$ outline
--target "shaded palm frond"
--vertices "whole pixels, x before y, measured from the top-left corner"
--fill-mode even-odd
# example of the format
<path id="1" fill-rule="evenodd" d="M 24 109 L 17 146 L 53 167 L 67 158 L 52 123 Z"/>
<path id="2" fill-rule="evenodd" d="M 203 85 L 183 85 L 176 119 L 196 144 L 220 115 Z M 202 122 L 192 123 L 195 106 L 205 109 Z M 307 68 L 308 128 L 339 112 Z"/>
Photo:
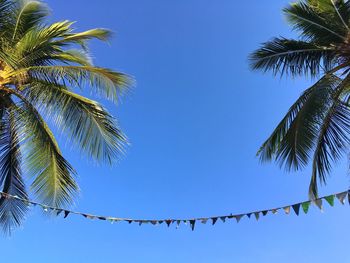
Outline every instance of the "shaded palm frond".
<path id="1" fill-rule="evenodd" d="M 6 109 L 4 109 L 4 99 L 0 99 L 1 103 L 0 107 L 2 107 L 1 113 L 0 130 L 0 187 L 1 191 L 20 198 L 28 199 L 23 179 L 22 180 L 21 162 L 20 141 L 19 134 L 17 130 L 16 119 L 12 110 L 13 105 Z M 22 222 L 28 209 L 26 204 L 21 201 L 12 198 L 8 198 L 4 196 L 0 196 L 0 223 L 5 233 L 11 233 L 14 227 L 18 227 Z"/>
<path id="2" fill-rule="evenodd" d="M 343 94 L 346 89 L 349 89 L 350 80 L 350 76 L 348 76 L 339 84 L 332 97 L 332 103 L 328 109 L 324 112 L 324 116 L 321 123 L 317 137 L 317 143 L 314 152 L 312 168 L 312 176 L 310 184 L 310 198 L 316 198 L 318 190 L 317 182 L 318 180 L 322 183 L 326 183 L 326 179 L 331 170 L 331 163 L 338 160 L 347 150 L 350 142 L 350 109 L 348 104 L 342 100 Z"/>
<path id="3" fill-rule="evenodd" d="M 272 134 L 262 146 L 258 153 L 262 161 L 266 161 L 274 159 L 280 162 L 281 166 L 285 166 L 288 170 L 293 169 L 299 169 L 307 164 L 310 158 L 310 153 L 314 146 L 318 128 L 322 119 L 325 110 L 329 107 L 334 90 L 342 80 L 333 75 L 326 75 L 315 84 L 304 92 L 292 106 L 286 115 L 278 125 Z"/>
<path id="4" fill-rule="evenodd" d="M 251 68 L 255 70 L 260 70 L 267 71 L 272 70 L 275 75 L 278 74 L 302 75 L 302 74 L 314 76 L 318 75 L 321 70 L 328 71 L 333 67 L 336 55 L 334 47 L 330 47 L 320 46 L 313 43 L 282 38 L 276 38 L 271 41 L 264 43 L 261 48 L 252 53 L 250 57 L 251 64 Z"/>

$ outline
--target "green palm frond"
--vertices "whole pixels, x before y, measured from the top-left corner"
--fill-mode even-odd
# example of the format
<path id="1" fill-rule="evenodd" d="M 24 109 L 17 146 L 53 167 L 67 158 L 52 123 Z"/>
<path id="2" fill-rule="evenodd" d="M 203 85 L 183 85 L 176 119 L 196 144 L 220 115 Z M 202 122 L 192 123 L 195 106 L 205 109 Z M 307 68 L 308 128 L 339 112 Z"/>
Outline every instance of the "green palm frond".
<path id="1" fill-rule="evenodd" d="M 0 0 L 0 169 L 0 190 L 26 198 L 24 181 L 32 185 L 30 189 L 44 204 L 56 206 L 65 206 L 71 204 L 78 191 L 78 186 L 74 179 L 75 171 L 68 161 L 63 157 L 55 137 L 45 120 L 57 125 L 58 130 L 66 135 L 67 141 L 95 160 L 112 164 L 124 153 L 124 147 L 127 143 L 126 137 L 120 129 L 117 122 L 100 103 L 74 93 L 75 89 L 84 90 L 90 87 L 91 95 L 108 99 L 114 102 L 119 101 L 122 95 L 126 93 L 132 84 L 131 78 L 125 74 L 106 68 L 94 66 L 88 48 L 88 42 L 93 39 L 104 41 L 110 40 L 111 32 L 105 29 L 93 29 L 82 32 L 76 32 L 71 21 L 66 20 L 47 24 L 48 8 L 41 0 Z M 2 199 L 0 201 L 0 224 L 7 232 L 11 227 L 20 225 L 27 208 L 13 200 Z M 29 176 L 29 180 L 23 180 L 22 176 Z"/>
<path id="2" fill-rule="evenodd" d="M 302 36 L 312 41 L 321 44 L 340 43 L 347 39 L 346 38 L 348 33 L 347 27 L 346 29 L 343 24 L 339 19 L 339 17 L 335 18 L 334 16 L 337 16 L 336 12 L 331 13 L 327 12 L 319 12 L 320 9 L 313 6 L 303 1 L 299 1 L 299 2 L 292 4 L 287 8 L 284 9 L 284 13 L 285 13 L 289 23 L 296 29 L 301 32 Z"/>
<path id="3" fill-rule="evenodd" d="M 1 191 L 27 200 L 27 195 L 23 179 L 22 178 L 21 163 L 20 140 L 17 128 L 15 116 L 12 110 L 13 105 L 5 110 L 4 108 L 3 99 L 0 99 L 2 103 L 0 107 L 2 107 L 1 113 L 0 130 L 0 187 Z M 11 233 L 14 227 L 18 227 L 24 219 L 28 208 L 26 204 L 16 199 L 9 199 L 4 196 L 0 196 L 0 223 L 5 233 Z"/>
<path id="4" fill-rule="evenodd" d="M 118 102 L 120 96 L 128 91 L 128 88 L 131 84 L 131 80 L 127 75 L 104 68 L 91 66 L 75 66 L 71 65 L 65 66 L 56 65 L 54 66 L 35 66 L 21 69 L 10 74 L 13 76 L 20 76 L 24 73 L 27 73 L 37 79 L 48 80 L 53 83 L 60 83 L 64 80 L 74 87 L 75 86 L 81 87 L 88 86 L 93 88 L 94 94 L 101 97 L 108 99 L 114 102 Z"/>
<path id="5" fill-rule="evenodd" d="M 40 1 L 24 0 L 19 0 L 18 3 L 19 7 L 15 15 L 15 23 L 13 31 L 12 39 L 19 38 L 34 27 L 39 25 L 48 14 L 48 9 L 44 3 Z"/>
<path id="6" fill-rule="evenodd" d="M 321 76 L 316 84 L 306 90 L 292 106 L 286 115 L 260 149 L 258 153 L 262 161 L 276 160 L 288 169 L 300 169 L 311 163 L 312 167 L 311 180 L 309 190 L 310 198 L 317 198 L 318 184 L 325 184 L 333 164 L 347 151 L 350 144 L 350 54 L 350 1 L 340 0 L 301 0 L 289 5 L 283 12 L 291 26 L 299 32 L 299 40 L 276 38 L 266 43 L 251 55 L 251 68 L 255 70 L 271 71 L 276 75 L 288 74 L 292 76 L 301 75 Z"/>
<path id="7" fill-rule="evenodd" d="M 280 74 L 300 75 L 304 74 L 314 76 L 318 75 L 320 71 L 324 70 L 329 71 L 336 61 L 335 62 L 336 55 L 334 47 L 321 46 L 314 43 L 283 38 L 276 38 L 271 41 L 264 43 L 261 48 L 252 53 L 250 57 L 251 64 L 251 68 L 255 70 L 260 70 L 267 71 L 272 70 L 275 75 Z"/>
<path id="8" fill-rule="evenodd" d="M 14 93 L 23 102 L 18 105 L 17 113 L 22 124 L 23 134 L 23 146 L 26 157 L 26 167 L 27 171 L 34 179 L 31 187 L 40 200 L 50 205 L 61 207 L 71 203 L 75 194 L 79 189 L 73 177 L 75 172 L 71 165 L 67 162 L 61 154 L 59 147 L 53 134 L 38 112 L 31 103 L 27 101 L 24 97 Z"/>
<path id="9" fill-rule="evenodd" d="M 99 103 L 69 91 L 66 87 L 55 84 L 37 80 L 33 80 L 31 88 L 26 91 L 27 95 L 30 99 L 31 103 L 42 107 L 42 111 L 47 113 L 46 115 L 53 120 L 59 130 L 67 133 L 70 143 L 77 144 L 81 150 L 98 161 L 103 161 L 112 164 L 124 150 L 124 145 L 128 141 L 114 119 Z"/>

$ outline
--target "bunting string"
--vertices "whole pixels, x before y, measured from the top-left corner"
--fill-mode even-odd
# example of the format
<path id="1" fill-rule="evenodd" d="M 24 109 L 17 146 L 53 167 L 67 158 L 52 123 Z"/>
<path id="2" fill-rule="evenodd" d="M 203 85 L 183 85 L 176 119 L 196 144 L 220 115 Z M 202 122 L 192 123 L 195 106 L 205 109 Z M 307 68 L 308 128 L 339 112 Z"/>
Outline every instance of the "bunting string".
<path id="1" fill-rule="evenodd" d="M 112 222 L 126 222 L 130 224 L 135 223 L 139 224 L 140 226 L 144 224 L 159 225 L 164 224 L 168 226 L 175 224 L 177 228 L 182 224 L 189 224 L 193 231 L 197 222 L 204 224 L 210 223 L 214 226 L 219 221 L 225 222 L 231 219 L 235 219 L 238 223 L 245 217 L 249 218 L 254 217 L 258 220 L 261 216 L 265 216 L 268 214 L 275 214 L 281 211 L 288 215 L 293 212 L 298 216 L 301 210 L 306 214 L 307 214 L 311 205 L 314 205 L 323 211 L 323 204 L 328 203 L 332 208 L 335 203 L 335 199 L 338 199 L 340 203 L 344 205 L 346 201 L 346 199 L 350 205 L 350 190 L 326 196 L 314 200 L 310 200 L 302 202 L 271 209 L 255 211 L 239 214 L 232 214 L 220 216 L 206 217 L 195 218 L 179 219 L 141 219 L 123 218 L 90 214 L 65 209 L 56 207 L 50 206 L 30 200 L 25 199 L 0 191 L 1 198 L 20 200 L 27 205 L 37 206 L 42 208 L 46 212 L 51 212 L 58 216 L 62 214 L 65 219 L 71 214 L 82 216 L 87 219 L 94 220 L 94 219 Z"/>

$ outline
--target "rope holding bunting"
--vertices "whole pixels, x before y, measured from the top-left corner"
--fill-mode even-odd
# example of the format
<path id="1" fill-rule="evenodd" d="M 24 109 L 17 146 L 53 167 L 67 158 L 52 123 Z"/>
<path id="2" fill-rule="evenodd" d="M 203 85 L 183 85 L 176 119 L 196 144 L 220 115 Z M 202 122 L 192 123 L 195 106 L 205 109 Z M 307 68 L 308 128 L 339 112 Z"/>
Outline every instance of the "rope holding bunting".
<path id="1" fill-rule="evenodd" d="M 292 210 L 298 216 L 302 207 L 303 214 L 307 214 L 311 205 L 314 205 L 323 211 L 323 203 L 328 203 L 330 207 L 334 207 L 334 200 L 338 199 L 341 204 L 344 205 L 347 199 L 350 205 L 350 190 L 346 191 L 330 195 L 315 199 L 293 204 L 265 210 L 253 211 L 246 213 L 232 214 L 220 216 L 204 217 L 181 219 L 170 218 L 164 219 L 141 219 L 123 218 L 90 214 L 46 205 L 31 200 L 25 199 L 0 191 L 0 200 L 4 198 L 7 199 L 15 199 L 21 201 L 28 206 L 39 206 L 46 212 L 50 211 L 57 216 L 63 213 L 63 218 L 67 218 L 71 214 L 83 216 L 84 218 L 92 220 L 96 219 L 104 221 L 108 221 L 112 223 L 117 222 L 138 223 L 140 226 L 144 224 L 158 225 L 165 223 L 168 227 L 176 222 L 176 228 L 179 228 L 182 221 L 186 225 L 189 223 L 191 229 L 194 230 L 197 222 L 205 224 L 209 221 L 211 222 L 213 226 L 217 223 L 218 219 L 224 223 L 229 219 L 235 219 L 239 223 L 243 217 L 251 218 L 253 214 L 258 221 L 261 213 L 264 217 L 268 214 L 275 214 L 280 210 L 284 210 L 285 214 L 290 214 Z"/>

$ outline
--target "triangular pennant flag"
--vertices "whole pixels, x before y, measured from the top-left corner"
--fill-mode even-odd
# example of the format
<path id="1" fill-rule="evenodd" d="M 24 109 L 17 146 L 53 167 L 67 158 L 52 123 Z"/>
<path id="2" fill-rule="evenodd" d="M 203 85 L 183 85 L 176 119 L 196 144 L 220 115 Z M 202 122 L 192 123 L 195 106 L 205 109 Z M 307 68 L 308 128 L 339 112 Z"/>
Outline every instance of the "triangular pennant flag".
<path id="1" fill-rule="evenodd" d="M 126 220 L 129 224 L 133 223 L 133 220 Z"/>
<path id="2" fill-rule="evenodd" d="M 214 218 L 212 218 L 212 225 L 215 225 L 216 221 L 217 223 L 218 218 L 216 217 Z"/>
<path id="3" fill-rule="evenodd" d="M 165 221 L 163 220 L 159 220 L 158 223 L 161 224 Z"/>
<path id="4" fill-rule="evenodd" d="M 165 221 L 168 227 L 174 222 L 171 220 L 167 220 Z"/>
<path id="5" fill-rule="evenodd" d="M 220 217 L 221 220 L 225 223 L 227 217 L 225 216 Z"/>
<path id="6" fill-rule="evenodd" d="M 322 199 L 317 199 L 315 200 L 314 201 L 315 204 L 322 212 L 323 208 L 322 203 Z"/>
<path id="7" fill-rule="evenodd" d="M 175 221 L 177 222 L 177 227 L 179 227 L 181 223 L 181 220 L 179 220 Z"/>
<path id="8" fill-rule="evenodd" d="M 266 216 L 268 214 L 268 210 L 264 210 L 266 211 L 262 211 L 263 216 Z"/>
<path id="9" fill-rule="evenodd" d="M 348 192 L 341 192 L 343 193 L 336 194 L 337 199 L 344 205 L 345 203 L 345 199 L 347 195 Z"/>
<path id="10" fill-rule="evenodd" d="M 234 217 L 236 218 L 236 219 L 237 221 L 238 224 L 244 215 L 238 215 Z"/>
<path id="11" fill-rule="evenodd" d="M 201 223 L 204 224 L 206 224 L 208 220 L 207 218 L 203 218 L 202 220 L 201 218 Z"/>
<path id="12" fill-rule="evenodd" d="M 106 217 L 101 216 L 96 218 L 100 219 L 98 220 L 106 221 L 107 220 Z"/>
<path id="13" fill-rule="evenodd" d="M 300 203 L 298 204 L 292 205 L 292 207 L 294 211 L 297 216 L 299 215 L 300 207 L 301 204 Z"/>
<path id="14" fill-rule="evenodd" d="M 290 208 L 292 207 L 288 206 L 283 208 L 286 214 L 290 214 Z"/>
<path id="15" fill-rule="evenodd" d="M 259 220 L 260 213 L 259 212 L 256 212 L 254 213 L 256 220 Z"/>
<path id="16" fill-rule="evenodd" d="M 348 192 L 348 202 L 350 205 L 350 194 Z"/>
<path id="17" fill-rule="evenodd" d="M 156 220 L 152 220 L 151 223 L 152 225 L 156 225 L 158 222 Z"/>
<path id="18" fill-rule="evenodd" d="M 231 214 L 226 218 L 230 219 L 234 218 L 234 215 Z"/>
<path id="19" fill-rule="evenodd" d="M 250 220 L 252 213 L 248 213 L 247 216 Z"/>
<path id="20" fill-rule="evenodd" d="M 65 210 L 64 213 L 64 218 L 67 218 L 70 213 L 70 211 Z"/>
<path id="21" fill-rule="evenodd" d="M 113 223 L 118 221 L 114 218 L 107 218 L 107 219 L 111 224 L 115 224 Z"/>
<path id="22" fill-rule="evenodd" d="M 60 209 L 56 211 L 56 216 L 60 215 L 60 214 L 64 211 Z"/>
<path id="23" fill-rule="evenodd" d="M 332 208 L 334 205 L 334 195 L 329 195 L 331 196 L 324 197 L 324 198 Z"/>
<path id="24" fill-rule="evenodd" d="M 272 214 L 277 214 L 278 210 L 279 209 L 273 209 L 271 210 Z"/>
<path id="25" fill-rule="evenodd" d="M 194 231 L 196 221 L 194 220 L 190 220 L 190 223 L 192 231 Z"/>
<path id="26" fill-rule="evenodd" d="M 306 215 L 308 213 L 311 202 L 309 201 L 305 202 L 304 202 L 301 204 L 304 212 Z"/>

